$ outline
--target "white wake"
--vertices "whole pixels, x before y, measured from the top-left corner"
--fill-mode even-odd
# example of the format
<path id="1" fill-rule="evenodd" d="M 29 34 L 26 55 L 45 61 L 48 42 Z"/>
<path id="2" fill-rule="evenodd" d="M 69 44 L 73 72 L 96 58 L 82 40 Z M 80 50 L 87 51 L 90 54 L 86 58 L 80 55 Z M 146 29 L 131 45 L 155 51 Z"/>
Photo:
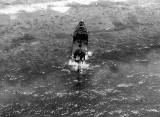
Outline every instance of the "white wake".
<path id="1" fill-rule="evenodd" d="M 68 65 L 72 66 L 72 69 L 76 71 L 78 70 L 78 66 L 79 67 L 82 69 L 89 69 L 89 66 L 91 66 L 87 63 L 85 61 L 79 64 L 71 59 L 70 59 L 68 63 Z M 86 60 L 88 60 L 90 55 L 91 57 L 93 53 L 90 51 L 88 52 L 87 53 L 85 57 Z"/>

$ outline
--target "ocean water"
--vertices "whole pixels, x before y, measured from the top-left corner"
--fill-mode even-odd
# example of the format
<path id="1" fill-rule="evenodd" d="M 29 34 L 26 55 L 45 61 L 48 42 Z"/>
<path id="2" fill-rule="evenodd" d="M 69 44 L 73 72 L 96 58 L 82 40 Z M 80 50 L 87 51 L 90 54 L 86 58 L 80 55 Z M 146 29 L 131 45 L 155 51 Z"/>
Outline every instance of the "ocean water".
<path id="1" fill-rule="evenodd" d="M 89 56 L 85 63 L 81 64 L 83 72 L 78 76 L 77 71 L 77 64 L 70 60 L 70 57 L 64 61 L 63 58 L 67 55 L 59 56 L 64 52 L 62 51 L 50 52 L 50 48 L 43 50 L 45 46 L 39 46 L 36 44 L 32 44 L 32 48 L 29 50 L 26 48 L 20 48 L 12 55 L 5 56 L 1 57 L 1 68 L 0 75 L 1 73 L 0 96 L 0 116 L 3 117 L 76 117 L 147 117 L 160 117 L 160 70 L 159 72 L 160 64 L 160 52 L 159 45 L 154 46 L 153 44 L 146 45 L 148 48 L 138 44 L 134 44 L 119 46 L 115 49 L 100 51 L 89 52 L 86 56 Z M 77 77 L 80 77 L 81 82 L 77 82 Z M 52 59 L 56 56 L 59 59 Z"/>

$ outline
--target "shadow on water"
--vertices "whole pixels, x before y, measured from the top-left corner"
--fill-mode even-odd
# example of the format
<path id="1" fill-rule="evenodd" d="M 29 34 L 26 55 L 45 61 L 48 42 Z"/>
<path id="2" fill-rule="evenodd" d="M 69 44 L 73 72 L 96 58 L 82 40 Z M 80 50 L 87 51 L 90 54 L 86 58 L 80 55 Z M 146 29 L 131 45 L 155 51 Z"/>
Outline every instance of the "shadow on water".
<path id="1" fill-rule="evenodd" d="M 79 90 L 80 91 L 84 89 L 86 89 L 86 88 L 91 86 L 90 79 L 91 81 L 91 78 L 88 73 L 82 74 L 80 74 L 77 70 L 77 82 L 74 86 L 73 89 L 78 91 Z"/>
<path id="2" fill-rule="evenodd" d="M 83 73 L 79 73 L 79 71 L 70 70 L 70 74 L 65 74 L 59 79 L 60 81 L 63 85 L 64 86 L 65 86 L 67 90 L 72 91 L 81 91 L 86 89 L 90 87 L 91 87 L 91 70 L 88 70 L 87 72 L 87 70 Z M 62 74 L 62 73 L 63 72 L 59 73 Z M 69 67 L 68 69 L 70 69 Z M 66 68 L 67 70 L 67 67 Z"/>

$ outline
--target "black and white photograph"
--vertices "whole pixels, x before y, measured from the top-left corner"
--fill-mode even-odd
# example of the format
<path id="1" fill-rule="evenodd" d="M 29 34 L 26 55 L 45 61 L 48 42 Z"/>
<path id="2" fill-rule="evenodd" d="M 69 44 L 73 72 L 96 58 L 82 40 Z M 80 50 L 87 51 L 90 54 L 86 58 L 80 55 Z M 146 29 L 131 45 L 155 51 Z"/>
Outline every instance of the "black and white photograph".
<path id="1" fill-rule="evenodd" d="M 0 0 L 0 117 L 160 117 L 160 0 Z"/>

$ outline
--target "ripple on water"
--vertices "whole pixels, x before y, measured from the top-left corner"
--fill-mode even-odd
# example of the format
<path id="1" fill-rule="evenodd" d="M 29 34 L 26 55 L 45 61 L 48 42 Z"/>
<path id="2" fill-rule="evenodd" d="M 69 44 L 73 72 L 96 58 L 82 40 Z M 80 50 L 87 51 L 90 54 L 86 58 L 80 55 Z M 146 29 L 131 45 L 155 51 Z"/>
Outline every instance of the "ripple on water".
<path id="1" fill-rule="evenodd" d="M 129 83 L 127 84 L 124 83 L 122 84 L 117 85 L 117 87 L 130 87 L 134 85 L 131 83 Z"/>

